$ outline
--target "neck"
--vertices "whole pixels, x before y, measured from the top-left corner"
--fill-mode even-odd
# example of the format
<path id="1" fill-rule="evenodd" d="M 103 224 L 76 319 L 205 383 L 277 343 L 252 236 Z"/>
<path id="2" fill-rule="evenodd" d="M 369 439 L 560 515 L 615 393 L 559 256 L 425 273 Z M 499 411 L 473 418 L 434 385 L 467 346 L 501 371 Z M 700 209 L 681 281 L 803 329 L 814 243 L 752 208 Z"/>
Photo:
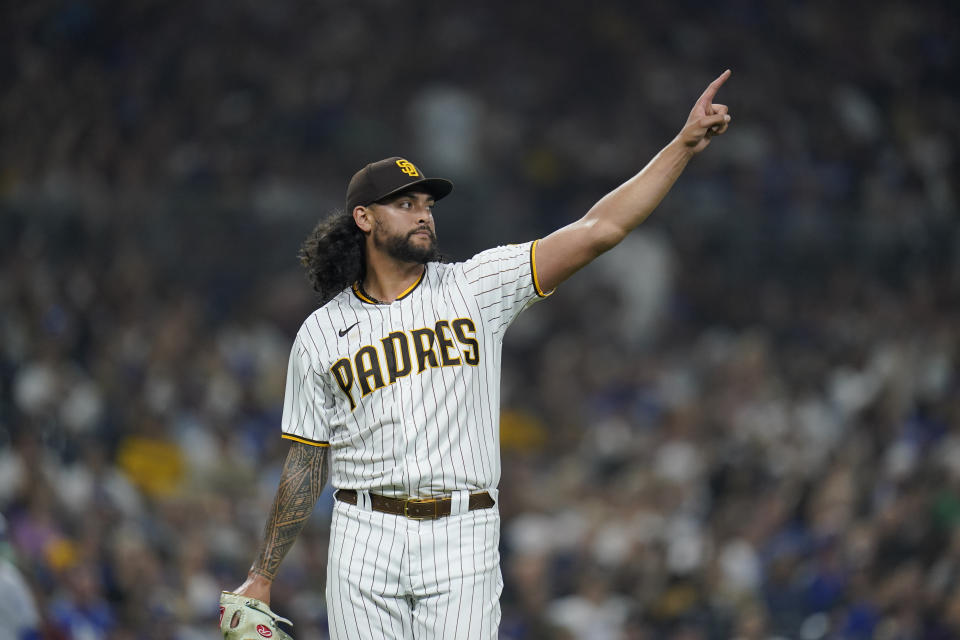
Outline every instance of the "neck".
<path id="1" fill-rule="evenodd" d="M 417 263 L 399 262 L 386 256 L 369 256 L 366 267 L 366 275 L 361 285 L 365 293 L 378 302 L 385 303 L 390 303 L 407 290 L 424 274 L 425 265 Z"/>

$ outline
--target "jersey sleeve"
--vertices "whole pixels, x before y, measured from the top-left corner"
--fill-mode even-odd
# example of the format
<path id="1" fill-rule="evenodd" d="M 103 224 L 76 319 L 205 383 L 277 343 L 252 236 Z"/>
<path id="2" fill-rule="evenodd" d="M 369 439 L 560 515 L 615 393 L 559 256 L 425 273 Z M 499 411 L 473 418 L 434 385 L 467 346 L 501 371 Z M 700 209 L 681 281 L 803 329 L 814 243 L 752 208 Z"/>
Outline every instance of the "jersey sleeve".
<path id="1" fill-rule="evenodd" d="M 324 390 L 321 378 L 315 373 L 309 351 L 298 336 L 291 350 L 287 373 L 281 425 L 283 438 L 316 446 L 328 446 L 329 437 L 324 408 L 326 404 Z"/>
<path id="2" fill-rule="evenodd" d="M 535 302 L 548 296 L 552 291 L 544 292 L 539 284 L 536 268 L 536 253 L 537 241 L 520 244 L 500 246 L 482 252 L 462 264 L 462 277 L 467 289 L 476 299 L 485 320 L 489 322 L 496 332 L 504 329 L 526 308 Z"/>

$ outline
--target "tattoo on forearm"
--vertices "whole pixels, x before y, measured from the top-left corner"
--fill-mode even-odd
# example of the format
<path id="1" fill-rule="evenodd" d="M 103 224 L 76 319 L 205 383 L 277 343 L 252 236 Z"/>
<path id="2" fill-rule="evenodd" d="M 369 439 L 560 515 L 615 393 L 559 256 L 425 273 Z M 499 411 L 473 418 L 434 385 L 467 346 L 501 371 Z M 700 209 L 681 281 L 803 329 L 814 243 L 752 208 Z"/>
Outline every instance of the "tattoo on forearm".
<path id="1" fill-rule="evenodd" d="M 257 560 L 251 568 L 253 572 L 273 580 L 276 576 L 281 562 L 295 541 L 312 511 L 327 480 L 329 449 L 293 442 L 284 464 L 279 485 L 264 532 L 263 541 Z"/>

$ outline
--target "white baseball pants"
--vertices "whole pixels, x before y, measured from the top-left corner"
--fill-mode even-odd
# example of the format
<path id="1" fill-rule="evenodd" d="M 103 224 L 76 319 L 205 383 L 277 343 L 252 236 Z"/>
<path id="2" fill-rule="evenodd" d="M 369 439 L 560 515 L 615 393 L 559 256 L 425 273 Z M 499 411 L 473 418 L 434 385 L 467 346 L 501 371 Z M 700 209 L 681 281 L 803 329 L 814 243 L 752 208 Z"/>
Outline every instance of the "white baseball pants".
<path id="1" fill-rule="evenodd" d="M 434 520 L 416 520 L 369 510 L 369 499 L 358 491 L 358 507 L 335 500 L 331 527 L 326 592 L 330 636 L 332 640 L 383 639 L 410 640 L 472 640 L 496 638 L 501 615 L 499 599 L 503 587 L 499 551 L 500 520 L 497 506 L 465 512 L 465 498 L 450 516 Z"/>

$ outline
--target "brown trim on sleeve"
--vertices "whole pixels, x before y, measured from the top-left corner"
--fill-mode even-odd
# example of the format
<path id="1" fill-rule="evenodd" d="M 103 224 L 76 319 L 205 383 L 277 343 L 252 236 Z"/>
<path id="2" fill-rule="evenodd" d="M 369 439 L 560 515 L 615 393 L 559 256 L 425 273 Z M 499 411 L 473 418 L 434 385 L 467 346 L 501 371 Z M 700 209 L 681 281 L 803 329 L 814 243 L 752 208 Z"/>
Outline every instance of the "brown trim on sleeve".
<path id="1" fill-rule="evenodd" d="M 330 446 L 328 442 L 318 441 L 305 438 L 284 433 L 281 436 L 282 439 L 286 439 L 301 443 L 319 447 L 328 447 Z"/>
<path id="2" fill-rule="evenodd" d="M 555 289 L 545 293 L 541 288 L 539 282 L 536 265 L 536 246 L 540 239 L 532 241 L 531 245 L 530 254 L 530 260 L 533 282 L 537 295 L 542 298 L 547 297 L 553 293 Z"/>

